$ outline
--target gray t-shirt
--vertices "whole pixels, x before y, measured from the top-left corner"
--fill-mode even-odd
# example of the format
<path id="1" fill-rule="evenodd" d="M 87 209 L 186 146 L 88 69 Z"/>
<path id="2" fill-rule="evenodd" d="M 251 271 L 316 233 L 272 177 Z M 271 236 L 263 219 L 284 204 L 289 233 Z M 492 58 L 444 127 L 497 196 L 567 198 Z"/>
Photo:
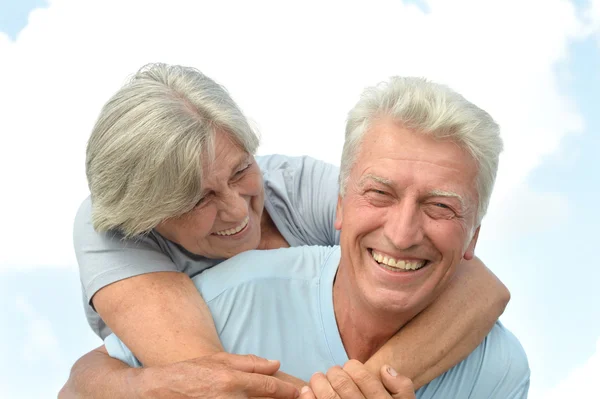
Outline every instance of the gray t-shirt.
<path id="1" fill-rule="evenodd" d="M 91 306 L 91 299 L 98 290 L 114 282 L 141 274 L 164 271 L 180 271 L 192 277 L 222 261 L 209 259 L 191 253 L 152 230 L 148 235 L 125 241 L 118 232 L 99 233 L 94 230 L 91 221 L 91 201 L 88 197 L 80 207 L 74 222 L 74 246 L 79 267 L 85 312 L 88 322 L 95 333 L 104 339 L 111 331 Z M 291 246 L 312 245 L 334 245 L 339 243 L 339 233 L 334 228 L 335 213 L 338 191 L 338 167 L 307 157 L 291 157 L 280 155 L 255 157 L 263 173 L 265 192 L 265 207 L 279 231 Z"/>

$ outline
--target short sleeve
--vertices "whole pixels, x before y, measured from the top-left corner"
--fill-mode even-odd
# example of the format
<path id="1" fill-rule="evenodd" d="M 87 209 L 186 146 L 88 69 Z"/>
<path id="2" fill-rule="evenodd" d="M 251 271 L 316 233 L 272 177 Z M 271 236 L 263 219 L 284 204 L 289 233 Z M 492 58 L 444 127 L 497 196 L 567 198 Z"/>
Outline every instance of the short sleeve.
<path id="1" fill-rule="evenodd" d="M 258 158 L 265 180 L 265 207 L 280 232 L 292 246 L 309 245 L 322 245 L 329 246 L 339 244 L 339 232 L 335 230 L 334 225 L 338 193 L 338 185 L 339 167 L 306 156 L 300 157 L 289 157 L 281 155 L 270 155 Z"/>
<path id="2" fill-rule="evenodd" d="M 498 321 L 486 338 L 467 358 L 444 374 L 417 391 L 417 399 L 460 398 L 478 399 L 482 398 L 515 399 L 523 399 L 527 398 L 530 380 L 530 370 L 525 352 L 516 337 Z"/>
<path id="3" fill-rule="evenodd" d="M 174 263 L 161 249 L 158 243 L 149 236 L 128 240 L 124 240 L 120 234 L 112 232 L 104 233 L 99 233 L 94 230 L 91 221 L 91 201 L 89 197 L 82 203 L 75 218 L 73 234 L 74 247 L 79 268 L 80 276 L 85 299 L 90 302 L 94 294 L 100 289 L 110 284 L 123 279 L 146 273 L 166 271 L 179 271 Z"/>
<path id="4" fill-rule="evenodd" d="M 486 397 L 490 398 L 523 399 L 527 398 L 530 382 L 530 370 L 526 354 L 517 338 L 499 322 L 498 322 L 482 344 L 484 349 L 481 368 L 473 391 L 469 398 L 481 398 Z"/>

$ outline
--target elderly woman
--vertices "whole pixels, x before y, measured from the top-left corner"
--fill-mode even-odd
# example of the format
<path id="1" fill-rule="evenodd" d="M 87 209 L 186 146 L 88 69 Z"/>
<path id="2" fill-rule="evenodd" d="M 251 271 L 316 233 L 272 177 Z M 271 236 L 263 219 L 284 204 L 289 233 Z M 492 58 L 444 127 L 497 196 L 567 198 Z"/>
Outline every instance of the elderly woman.
<path id="1" fill-rule="evenodd" d="M 111 357 L 101 348 L 86 355 L 75 364 L 70 379 L 60 395 L 76 392 L 91 397 L 135 397 L 130 390 L 168 397 L 176 390 L 183 397 L 192 397 L 195 389 L 206 397 L 234 394 L 283 397 L 290 393 L 286 385 L 277 385 L 276 394 L 262 388 L 279 365 L 262 359 L 224 354 L 208 310 L 189 278 L 243 251 L 305 245 L 336 245 L 340 238 L 333 225 L 337 195 L 338 168 L 307 157 L 266 156 L 254 158 L 259 141 L 240 110 L 224 88 L 193 68 L 155 64 L 143 68 L 109 100 L 102 110 L 88 143 L 86 168 L 91 197 L 83 202 L 75 220 L 74 239 L 88 320 L 93 330 L 103 338 L 113 330 L 147 368 L 133 371 Z M 463 359 L 481 342 L 508 302 L 508 290 L 477 260 L 462 263 L 455 278 L 439 298 L 378 351 L 365 365 L 376 373 L 383 364 L 391 364 L 399 373 L 412 379 L 417 388 L 435 378 Z"/>

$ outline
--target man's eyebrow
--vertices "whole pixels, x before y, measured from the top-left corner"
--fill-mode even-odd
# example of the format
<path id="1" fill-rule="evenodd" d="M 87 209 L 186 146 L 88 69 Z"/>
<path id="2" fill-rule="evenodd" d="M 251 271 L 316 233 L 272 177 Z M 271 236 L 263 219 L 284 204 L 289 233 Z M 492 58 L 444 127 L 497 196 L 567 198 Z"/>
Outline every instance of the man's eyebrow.
<path id="1" fill-rule="evenodd" d="M 461 203 L 461 207 L 465 208 L 466 202 L 460 194 L 454 192 L 435 189 L 428 192 L 428 195 L 434 197 L 442 197 L 455 198 Z M 366 174 L 359 180 L 359 185 L 364 185 L 367 181 L 371 180 L 387 186 L 394 186 L 394 184 L 391 180 L 378 176 L 370 174 Z"/>
<path id="2" fill-rule="evenodd" d="M 372 180 L 379 183 L 384 185 L 391 186 L 394 184 L 391 180 L 378 176 L 370 174 L 365 174 L 367 175 L 362 176 L 359 182 L 360 186 L 364 185 L 368 180 Z"/>
<path id="3" fill-rule="evenodd" d="M 465 205 L 465 202 L 462 196 L 456 193 L 448 191 L 440 190 L 435 189 L 437 190 L 431 190 L 428 194 L 429 196 L 438 197 L 445 197 L 454 198 L 458 199 L 464 209 Z"/>

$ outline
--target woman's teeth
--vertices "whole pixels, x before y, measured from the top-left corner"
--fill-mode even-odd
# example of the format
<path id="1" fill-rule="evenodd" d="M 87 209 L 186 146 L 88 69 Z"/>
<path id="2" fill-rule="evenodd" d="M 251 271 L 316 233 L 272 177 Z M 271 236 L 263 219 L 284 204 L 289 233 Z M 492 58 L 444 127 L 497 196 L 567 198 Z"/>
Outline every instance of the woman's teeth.
<path id="1" fill-rule="evenodd" d="M 390 257 L 386 255 L 383 255 L 373 250 L 372 249 L 371 253 L 375 261 L 382 265 L 385 268 L 389 270 L 418 270 L 426 264 L 426 261 L 405 260 L 401 260 Z"/>
<path id="2" fill-rule="evenodd" d="M 247 216 L 242 222 L 241 224 L 234 228 L 226 230 L 219 231 L 214 233 L 213 234 L 221 236 L 227 236 L 235 234 L 245 228 L 249 221 L 249 217 Z"/>

